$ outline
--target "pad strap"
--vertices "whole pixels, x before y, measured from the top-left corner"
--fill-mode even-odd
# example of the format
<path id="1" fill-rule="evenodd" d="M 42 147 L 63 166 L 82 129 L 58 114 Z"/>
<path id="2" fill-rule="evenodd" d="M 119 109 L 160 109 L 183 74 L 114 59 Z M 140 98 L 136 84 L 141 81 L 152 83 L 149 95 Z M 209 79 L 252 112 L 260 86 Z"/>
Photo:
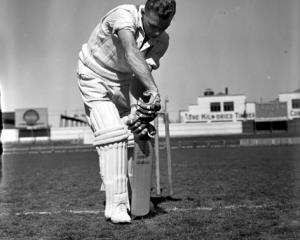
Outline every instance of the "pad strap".
<path id="1" fill-rule="evenodd" d="M 127 140 L 129 135 L 128 131 L 125 127 L 121 126 L 117 126 L 117 127 L 108 128 L 101 130 L 95 132 L 95 139 L 93 145 L 96 146 L 101 146 L 109 144 L 111 144 L 122 141 Z"/>
<path id="2" fill-rule="evenodd" d="M 134 136 L 132 133 L 130 135 L 129 133 L 128 142 L 128 148 L 134 148 L 135 143 Z"/>

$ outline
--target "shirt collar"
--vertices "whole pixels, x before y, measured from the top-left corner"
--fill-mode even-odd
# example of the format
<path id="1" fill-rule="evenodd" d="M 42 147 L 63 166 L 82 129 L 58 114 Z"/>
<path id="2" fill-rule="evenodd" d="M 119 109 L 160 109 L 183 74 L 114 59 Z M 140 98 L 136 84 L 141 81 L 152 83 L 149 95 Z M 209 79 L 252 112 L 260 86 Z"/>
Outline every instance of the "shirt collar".
<path id="1" fill-rule="evenodd" d="M 144 35 L 143 21 L 142 23 L 142 16 L 145 9 L 145 6 L 143 5 L 139 5 L 138 8 L 138 25 L 139 29 L 143 32 Z"/>
<path id="2" fill-rule="evenodd" d="M 142 17 L 145 10 L 145 5 L 139 5 L 138 8 L 138 28 L 139 28 L 141 35 L 142 33 L 143 38 L 145 38 L 145 32 L 143 26 Z M 149 38 L 146 43 L 145 43 L 141 49 L 142 51 L 147 49 L 156 42 L 159 40 L 157 39 L 155 39 Z"/>

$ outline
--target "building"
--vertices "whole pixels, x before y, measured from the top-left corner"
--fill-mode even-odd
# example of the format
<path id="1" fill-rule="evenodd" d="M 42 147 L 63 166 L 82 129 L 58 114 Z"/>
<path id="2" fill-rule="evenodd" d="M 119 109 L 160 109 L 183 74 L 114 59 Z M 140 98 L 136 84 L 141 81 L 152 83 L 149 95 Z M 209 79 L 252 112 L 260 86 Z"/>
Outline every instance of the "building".
<path id="1" fill-rule="evenodd" d="M 299 134 L 300 132 L 300 89 L 290 93 L 283 93 L 279 94 L 279 101 L 281 102 L 285 102 L 287 105 L 287 116 L 288 120 L 287 124 L 288 130 L 290 133 Z"/>
<path id="2" fill-rule="evenodd" d="M 283 93 L 279 94 L 279 102 L 283 102 L 287 103 L 287 116 L 289 120 L 300 119 L 300 89 L 297 90 L 291 93 Z"/>
<path id="3" fill-rule="evenodd" d="M 180 123 L 198 123 L 206 124 L 207 128 L 207 132 L 208 134 L 217 122 L 220 130 L 220 134 L 226 129 L 230 128 L 234 130 L 231 134 L 239 132 L 237 128 L 240 128 L 240 133 L 262 133 L 285 132 L 295 133 L 299 132 L 300 120 L 300 90 L 289 93 L 280 93 L 278 98 L 269 102 L 247 102 L 246 96 L 242 94 L 228 94 L 228 90 L 226 88 L 224 93 L 215 94 L 211 89 L 207 89 L 204 93 L 204 95 L 197 98 L 197 105 L 189 105 L 187 110 L 180 111 Z"/>
<path id="4" fill-rule="evenodd" d="M 218 93 L 216 96 L 213 91 L 208 88 L 204 93 L 204 95 L 197 98 L 197 105 L 189 105 L 187 111 L 180 111 L 180 122 L 185 123 L 198 123 L 227 122 L 231 122 L 244 121 L 245 118 L 250 119 L 255 119 L 255 112 L 254 103 L 246 103 L 246 96 L 241 94 L 235 95 L 229 95 L 227 90 L 225 93 Z"/>

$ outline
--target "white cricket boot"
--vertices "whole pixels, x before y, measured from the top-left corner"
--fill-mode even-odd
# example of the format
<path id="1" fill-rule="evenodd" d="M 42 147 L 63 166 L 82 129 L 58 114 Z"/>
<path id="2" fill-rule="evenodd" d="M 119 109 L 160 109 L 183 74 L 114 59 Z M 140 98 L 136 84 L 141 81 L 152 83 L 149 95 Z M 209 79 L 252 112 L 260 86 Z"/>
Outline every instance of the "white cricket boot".
<path id="1" fill-rule="evenodd" d="M 131 219 L 129 215 L 128 214 L 128 194 L 126 193 L 118 195 L 116 195 L 114 197 L 114 201 L 113 205 L 111 209 L 111 218 L 110 218 L 113 223 L 130 223 L 131 221 Z"/>

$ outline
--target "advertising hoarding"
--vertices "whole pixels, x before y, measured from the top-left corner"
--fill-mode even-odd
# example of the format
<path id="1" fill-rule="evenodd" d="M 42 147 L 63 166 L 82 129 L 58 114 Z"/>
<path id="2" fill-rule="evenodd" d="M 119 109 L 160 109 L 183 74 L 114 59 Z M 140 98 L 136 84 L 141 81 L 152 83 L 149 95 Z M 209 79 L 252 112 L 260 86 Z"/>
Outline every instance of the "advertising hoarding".
<path id="1" fill-rule="evenodd" d="M 15 126 L 16 128 L 35 129 L 48 128 L 48 109 L 46 108 L 25 108 L 23 109 L 16 109 L 15 112 Z"/>

